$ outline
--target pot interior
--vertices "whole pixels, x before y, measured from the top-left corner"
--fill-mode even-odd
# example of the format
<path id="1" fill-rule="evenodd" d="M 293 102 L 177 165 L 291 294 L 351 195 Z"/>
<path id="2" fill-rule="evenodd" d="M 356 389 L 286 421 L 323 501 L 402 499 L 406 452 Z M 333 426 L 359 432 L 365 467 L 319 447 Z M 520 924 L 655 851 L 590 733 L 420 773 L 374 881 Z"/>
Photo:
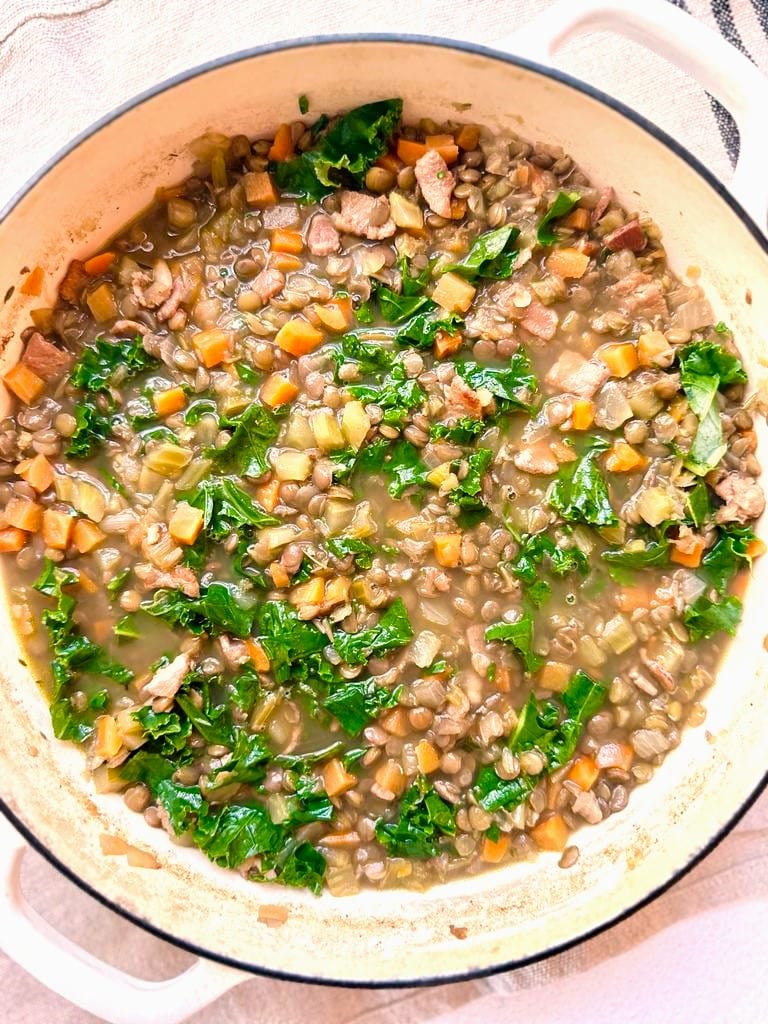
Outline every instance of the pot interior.
<path id="1" fill-rule="evenodd" d="M 768 559 L 758 563 L 746 597 L 743 622 L 707 701 L 707 721 L 689 732 L 650 783 L 634 792 L 628 810 L 578 834 L 581 859 L 567 872 L 557 867 L 557 854 L 436 887 L 426 893 L 370 891 L 342 899 L 250 883 L 209 863 L 202 853 L 172 844 L 163 831 L 150 829 L 114 795 L 97 796 L 86 778 L 83 752 L 52 739 L 47 705 L 16 647 L 7 593 L 0 600 L 0 628 L 7 639 L 0 661 L 2 679 L 0 797 L 59 862 L 118 907 L 198 949 L 249 967 L 320 980 L 379 983 L 445 979 L 535 958 L 596 929 L 645 899 L 682 869 L 714 839 L 758 787 L 762 765 L 750 751 L 761 749 L 768 671 L 761 611 L 768 600 Z M 754 387 L 762 382 L 766 357 L 762 331 L 768 320 L 767 251 L 711 183 L 665 144 L 620 112 L 564 81 L 478 50 L 418 41 L 330 40 L 247 54 L 179 82 L 115 115 L 50 167 L 0 223 L 0 283 L 19 284 L 23 265 L 45 267 L 48 295 L 29 301 L 15 293 L 0 311 L 0 334 L 10 337 L 0 371 L 13 360 L 29 306 L 47 303 L 70 258 L 87 256 L 152 199 L 155 188 L 182 180 L 193 163 L 187 144 L 207 130 L 258 136 L 297 116 L 298 92 L 308 93 L 313 109 L 333 112 L 397 93 L 405 98 L 405 118 L 462 116 L 495 129 L 512 129 L 528 139 L 560 144 L 598 185 L 611 184 L 627 207 L 650 213 L 661 227 L 672 267 L 682 276 L 695 265 L 717 316 L 733 328 Z M 162 870 L 131 869 L 123 857 L 103 857 L 98 839 L 105 831 L 156 853 Z M 264 905 L 289 908 L 287 923 L 274 930 L 258 920 Z M 451 927 L 466 929 L 466 938 L 457 939 Z"/>

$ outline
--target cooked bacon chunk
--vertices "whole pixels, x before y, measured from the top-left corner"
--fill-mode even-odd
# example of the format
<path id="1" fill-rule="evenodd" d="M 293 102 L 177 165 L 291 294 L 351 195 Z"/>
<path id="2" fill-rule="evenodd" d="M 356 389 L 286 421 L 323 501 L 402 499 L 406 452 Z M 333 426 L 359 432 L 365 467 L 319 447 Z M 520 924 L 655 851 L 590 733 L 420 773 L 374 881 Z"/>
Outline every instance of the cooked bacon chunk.
<path id="1" fill-rule="evenodd" d="M 558 314 L 552 309 L 545 306 L 534 298 L 527 308 L 525 315 L 519 324 L 530 333 L 543 340 L 550 341 L 555 336 L 559 322 Z"/>
<path id="2" fill-rule="evenodd" d="M 310 222 L 306 239 L 307 246 L 311 254 L 318 256 L 326 256 L 338 252 L 340 247 L 340 237 L 330 218 L 325 213 L 318 213 L 313 216 Z"/>
<path id="3" fill-rule="evenodd" d="M 266 268 L 260 272 L 254 280 L 251 287 L 254 292 L 258 295 L 262 303 L 265 304 L 274 296 L 282 290 L 285 284 L 285 275 L 279 270 L 272 268 Z"/>
<path id="4" fill-rule="evenodd" d="M 605 296 L 614 301 L 617 309 L 623 314 L 630 317 L 637 315 L 649 318 L 657 316 L 666 317 L 669 313 L 661 283 L 642 271 L 636 270 L 606 289 Z"/>
<path id="5" fill-rule="evenodd" d="M 30 336 L 20 362 L 45 381 L 51 381 L 63 375 L 69 368 L 72 362 L 72 355 L 62 350 L 45 339 L 41 333 L 35 332 Z"/>
<path id="6" fill-rule="evenodd" d="M 545 381 L 551 388 L 582 398 L 592 398 L 599 389 L 609 379 L 610 371 L 602 361 L 592 359 L 588 360 L 578 353 L 568 350 L 561 355 L 546 376 Z"/>
<path id="7" fill-rule="evenodd" d="M 389 200 L 384 196 L 376 197 L 362 193 L 343 191 L 341 195 L 341 212 L 333 214 L 333 222 L 338 231 L 374 240 L 378 240 L 390 237 L 396 232 L 396 226 L 390 215 Z"/>
<path id="8" fill-rule="evenodd" d="M 149 590 L 164 588 L 175 589 L 192 598 L 198 597 L 200 592 L 198 579 L 191 569 L 181 566 L 175 566 L 172 571 L 163 571 L 152 566 L 139 564 L 135 566 L 135 574 Z"/>
<path id="9" fill-rule="evenodd" d="M 716 518 L 718 522 L 737 522 L 743 524 L 760 516 L 765 509 L 765 495 L 761 486 L 750 475 L 740 472 L 731 472 L 715 485 L 715 493 L 726 503 L 717 511 Z"/>
<path id="10" fill-rule="evenodd" d="M 634 252 L 640 252 L 646 247 L 646 237 L 637 219 L 628 222 L 607 235 L 603 240 L 606 247 L 613 251 L 628 249 Z"/>
<path id="11" fill-rule="evenodd" d="M 455 180 L 448 168 L 444 159 L 436 149 L 430 149 L 415 163 L 415 175 L 423 196 L 432 211 L 442 217 L 450 218 L 451 212 L 451 197 L 455 184 Z"/>

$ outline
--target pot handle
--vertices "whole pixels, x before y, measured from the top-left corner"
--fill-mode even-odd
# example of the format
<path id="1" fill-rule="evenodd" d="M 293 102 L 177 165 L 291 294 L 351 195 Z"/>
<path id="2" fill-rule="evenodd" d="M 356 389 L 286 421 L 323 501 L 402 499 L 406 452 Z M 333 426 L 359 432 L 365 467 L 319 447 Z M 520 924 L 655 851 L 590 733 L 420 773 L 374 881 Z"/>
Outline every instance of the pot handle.
<path id="1" fill-rule="evenodd" d="M 768 234 L 768 185 L 765 169 L 765 113 L 768 108 L 768 81 L 750 60 L 713 30 L 667 0 L 605 0 L 557 0 L 510 37 L 508 47 L 523 57 L 551 66 L 557 48 L 573 36 L 588 31 L 611 31 L 640 43 L 668 60 L 695 79 L 731 113 L 738 127 L 741 141 L 739 156 L 729 189 L 764 234 Z"/>
<path id="2" fill-rule="evenodd" d="M 157 982 L 138 979 L 100 960 L 61 935 L 30 906 L 23 895 L 20 882 L 21 866 L 27 843 L 0 813 L 0 949 L 42 984 L 78 1007 L 111 1024 L 178 1024 L 248 977 L 244 973 L 214 962 L 200 959 L 177 977 Z"/>

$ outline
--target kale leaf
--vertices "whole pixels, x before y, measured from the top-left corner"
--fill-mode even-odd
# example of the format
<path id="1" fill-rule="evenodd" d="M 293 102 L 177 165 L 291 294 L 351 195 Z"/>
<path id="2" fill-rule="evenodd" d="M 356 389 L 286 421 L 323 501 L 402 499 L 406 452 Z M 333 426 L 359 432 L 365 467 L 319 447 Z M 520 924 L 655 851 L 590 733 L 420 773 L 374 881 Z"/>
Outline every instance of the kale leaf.
<path id="1" fill-rule="evenodd" d="M 536 747 L 546 759 L 546 772 L 551 773 L 566 765 L 574 755 L 581 734 L 586 723 L 601 707 L 607 694 L 607 688 L 594 680 L 581 670 L 577 670 L 561 697 L 563 708 L 553 700 L 539 702 L 532 692 L 520 713 L 516 727 L 509 741 L 509 748 L 516 754 Z M 492 765 L 486 765 L 479 771 L 474 784 L 474 792 L 480 806 L 489 811 L 512 807 L 522 803 L 537 785 L 540 777 L 523 774 L 512 780 L 501 780 Z"/>
<path id="2" fill-rule="evenodd" d="M 222 633 L 229 633 L 242 638 L 250 635 L 256 611 L 254 607 L 245 604 L 238 590 L 233 584 L 222 581 L 214 581 L 201 587 L 199 598 L 190 597 L 176 590 L 160 589 L 154 592 L 152 598 L 144 601 L 140 607 L 147 613 L 196 634 L 204 633 L 210 636 L 217 636 Z"/>
<path id="3" fill-rule="evenodd" d="M 271 469 L 267 459 L 267 451 L 277 438 L 280 428 L 280 422 L 276 415 L 258 402 L 253 402 L 237 417 L 221 420 L 221 426 L 233 432 L 227 444 L 220 448 L 209 449 L 207 454 L 222 471 L 258 479 Z"/>
<path id="4" fill-rule="evenodd" d="M 396 353 L 390 348 L 378 341 L 364 341 L 358 333 L 350 332 L 342 337 L 334 347 L 331 353 L 337 369 L 346 361 L 356 361 L 359 365 L 360 371 L 364 376 L 390 370 L 396 360 Z"/>
<path id="5" fill-rule="evenodd" d="M 461 261 L 448 265 L 445 270 L 457 273 L 471 281 L 481 278 L 492 279 L 507 279 L 512 274 L 519 251 L 516 245 L 520 232 L 516 226 L 506 225 L 483 233 L 474 239 L 467 255 Z"/>
<path id="6" fill-rule="evenodd" d="M 374 548 L 364 540 L 355 537 L 341 536 L 340 537 L 330 538 L 326 543 L 327 550 L 340 561 L 352 554 L 355 566 L 361 570 L 371 569 L 375 552 Z"/>
<path id="7" fill-rule="evenodd" d="M 204 512 L 203 527 L 211 539 L 220 541 L 232 533 L 278 525 L 280 520 L 269 514 L 256 503 L 233 479 L 222 477 L 202 481 L 193 492 L 185 492 L 179 497 Z"/>
<path id="8" fill-rule="evenodd" d="M 670 547 L 669 540 L 663 538 L 650 540 L 646 543 L 636 540 L 629 542 L 624 548 L 607 550 L 602 553 L 602 557 L 608 564 L 608 570 L 612 578 L 618 582 L 625 583 L 631 576 L 631 571 L 646 568 L 667 566 L 669 562 Z"/>
<path id="9" fill-rule="evenodd" d="M 295 196 L 304 203 L 317 202 L 341 184 L 350 182 L 362 188 L 365 173 L 384 152 L 402 114 L 402 100 L 392 98 L 362 105 L 341 116 L 315 147 L 290 160 L 272 164 L 271 169 L 278 187 L 284 192 Z"/>
<path id="10" fill-rule="evenodd" d="M 426 859 L 436 856 L 444 847 L 444 838 L 455 836 L 456 829 L 454 808 L 440 797 L 424 777 L 420 776 L 401 798 L 399 809 L 399 819 L 389 822 L 380 817 L 375 826 L 375 836 L 390 856 Z"/>
<path id="11" fill-rule="evenodd" d="M 478 419 L 466 416 L 460 418 L 451 424 L 441 423 L 430 423 L 430 440 L 444 440 L 450 443 L 462 445 L 471 445 L 477 437 L 487 429 L 488 423 L 482 419 Z"/>
<path id="12" fill-rule="evenodd" d="M 413 316 L 399 327 L 394 336 L 397 343 L 404 346 L 410 345 L 424 349 L 431 348 L 434 344 L 438 333 L 442 332 L 452 335 L 456 334 L 464 327 L 464 320 L 455 312 L 447 313 L 434 305 L 430 308 L 425 309 Z"/>
<path id="13" fill-rule="evenodd" d="M 389 690 L 376 684 L 373 679 L 347 681 L 335 688 L 329 697 L 323 701 L 323 707 L 333 715 L 345 731 L 351 736 L 357 736 L 367 724 L 383 710 L 397 706 L 400 688 Z"/>
<path id="14" fill-rule="evenodd" d="M 449 500 L 461 510 L 461 517 L 467 525 L 472 524 L 475 520 L 488 512 L 488 508 L 483 499 L 483 478 L 493 459 L 493 451 L 486 448 L 477 448 L 464 459 L 455 461 L 452 465 L 452 469 L 458 470 L 463 462 L 466 466 L 466 473 L 459 481 L 458 485 L 449 492 Z"/>
<path id="15" fill-rule="evenodd" d="M 731 525 L 719 527 L 717 542 L 704 554 L 698 573 L 721 594 L 725 593 L 731 580 L 741 568 L 752 563 L 748 547 L 756 536 L 749 527 Z"/>
<path id="16" fill-rule="evenodd" d="M 405 606 L 401 598 L 396 598 L 379 619 L 378 623 L 355 633 L 335 632 L 332 643 L 334 648 L 346 664 L 351 665 L 363 664 L 372 657 L 378 656 L 394 648 L 402 646 L 410 641 L 414 635 Z"/>
<path id="17" fill-rule="evenodd" d="M 393 365 L 388 375 L 378 384 L 351 384 L 346 388 L 352 396 L 365 404 L 375 404 L 383 410 L 382 423 L 393 426 L 402 426 L 411 411 L 421 407 L 426 399 L 426 392 L 416 380 L 407 377 L 403 364 L 398 362 Z"/>
<path id="18" fill-rule="evenodd" d="M 544 216 L 539 222 L 537 228 L 537 241 L 540 246 L 552 246 L 558 241 L 558 236 L 552 225 L 554 221 L 568 214 L 577 204 L 581 198 L 580 193 L 574 191 L 568 192 L 559 191 Z"/>
<path id="19" fill-rule="evenodd" d="M 548 503 L 567 521 L 584 523 L 595 526 L 616 526 L 619 521 L 611 505 L 607 485 L 595 461 L 598 455 L 609 448 L 609 442 L 600 437 L 595 437 L 586 451 L 575 464 L 570 464 L 553 483 L 547 497 Z"/>
<path id="20" fill-rule="evenodd" d="M 487 627 L 485 631 L 485 640 L 489 642 L 500 641 L 511 645 L 521 656 L 526 672 L 533 673 L 537 671 L 545 660 L 533 650 L 534 630 L 533 617 L 528 614 L 524 614 L 513 623 L 500 622 Z"/>
<path id="21" fill-rule="evenodd" d="M 683 621 L 688 630 L 690 642 L 695 643 L 702 639 L 707 639 L 721 630 L 733 636 L 741 619 L 742 609 L 741 601 L 737 597 L 731 596 L 725 597 L 721 602 L 714 602 L 702 594 L 683 614 Z"/>
<path id="22" fill-rule="evenodd" d="M 690 447 L 683 457 L 686 467 L 699 476 L 704 476 L 716 466 L 727 451 L 717 401 L 717 391 L 734 383 L 746 383 L 747 376 L 738 358 L 728 353 L 719 343 L 711 341 L 689 343 L 678 351 L 678 360 L 681 371 L 681 384 L 691 409 L 699 420 L 698 428 Z"/>
<path id="23" fill-rule="evenodd" d="M 516 350 L 506 366 L 490 366 L 468 361 L 456 361 L 456 371 L 468 385 L 476 391 L 482 388 L 488 390 L 494 396 L 498 410 L 502 412 L 517 410 L 533 411 L 538 382 L 528 357 L 522 350 Z"/>

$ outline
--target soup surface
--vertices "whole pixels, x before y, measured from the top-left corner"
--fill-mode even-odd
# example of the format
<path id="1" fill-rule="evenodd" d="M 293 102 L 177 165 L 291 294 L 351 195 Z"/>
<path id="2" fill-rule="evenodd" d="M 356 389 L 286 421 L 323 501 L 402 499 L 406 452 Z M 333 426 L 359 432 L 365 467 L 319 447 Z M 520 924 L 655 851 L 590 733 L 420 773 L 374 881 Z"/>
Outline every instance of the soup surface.
<path id="1" fill-rule="evenodd" d="M 193 178 L 167 189 L 102 252 L 69 265 L 54 308 L 34 309 L 20 362 L 3 377 L 17 410 L 0 425 L 0 542 L 13 609 L 31 661 L 49 692 L 55 736 L 82 744 L 98 791 L 117 791 L 151 825 L 249 877 L 346 895 L 363 885 L 423 887 L 452 875 L 552 850 L 566 868 L 578 858 L 578 829 L 617 813 L 705 712 L 701 703 L 728 635 L 736 632 L 749 562 L 764 549 L 750 525 L 764 507 L 744 372 L 727 325 L 717 321 L 699 288 L 670 274 L 657 225 L 620 208 L 610 188 L 594 188 L 563 151 L 460 123 L 401 126 L 401 101 L 385 99 L 330 120 L 324 115 L 282 126 L 271 140 L 208 135 L 191 146 L 198 161 Z M 35 268 L 21 289 L 39 295 L 42 272 Z"/>

